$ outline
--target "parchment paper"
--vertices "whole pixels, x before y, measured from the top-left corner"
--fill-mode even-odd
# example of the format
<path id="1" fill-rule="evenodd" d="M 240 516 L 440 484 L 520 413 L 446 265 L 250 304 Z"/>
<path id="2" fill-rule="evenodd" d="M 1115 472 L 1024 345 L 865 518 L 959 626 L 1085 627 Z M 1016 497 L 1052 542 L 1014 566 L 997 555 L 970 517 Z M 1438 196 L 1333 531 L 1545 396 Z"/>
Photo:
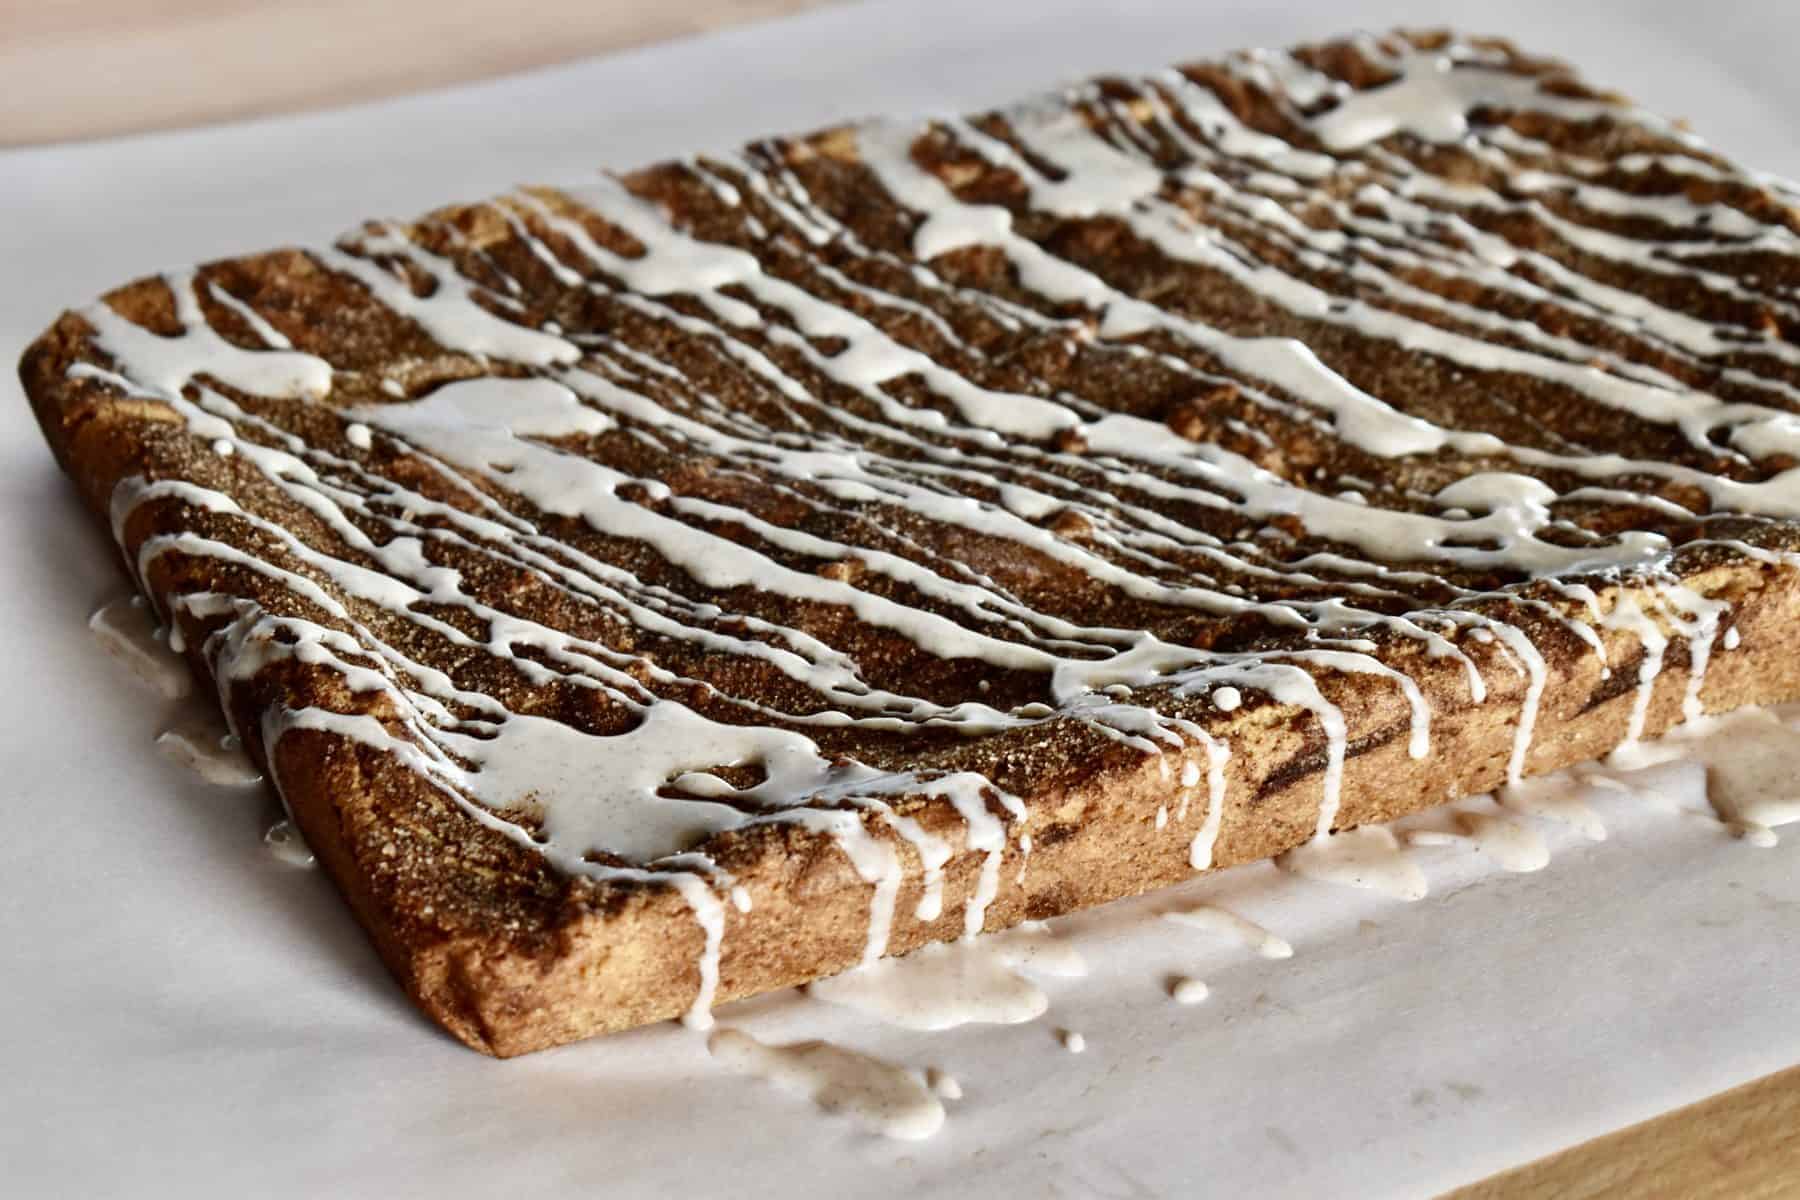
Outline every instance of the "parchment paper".
<path id="1" fill-rule="evenodd" d="M 0 841 L 0 1188 L 13 1196 L 918 1195 L 1432 1194 L 1800 1060 L 1792 999 L 1800 982 L 1800 836 L 1759 851 L 1700 818 L 1621 799 L 1605 813 L 1613 837 L 1598 845 L 1558 830 L 1550 868 L 1531 876 L 1496 873 L 1465 848 L 1422 851 L 1433 895 L 1412 906 L 1255 867 L 1203 885 L 1295 943 L 1292 961 L 1265 962 L 1222 940 L 1151 918 L 1141 902 L 1066 923 L 1094 968 L 1086 980 L 1051 981 L 1052 1013 L 1031 1025 L 918 1035 L 787 994 L 720 1014 L 773 1041 L 814 1036 L 958 1076 L 967 1092 L 933 1141 L 890 1143 L 711 1064 L 702 1038 L 671 1024 L 503 1064 L 477 1057 L 415 1017 L 321 875 L 280 867 L 259 843 L 273 802 L 206 786 L 152 749 L 167 712 L 92 646 L 83 618 L 123 583 L 113 552 L 58 476 L 11 380 L 0 384 L 0 656 L 5 832 Z M 145 271 L 334 234 L 368 215 L 408 216 L 438 203 L 878 111 L 968 108 L 1082 74 L 1407 21 L 1506 33 L 1678 115 L 1751 164 L 1800 174 L 1800 73 L 1791 68 L 1800 9 L 1779 5 L 976 3 L 863 4 L 477 86 L 323 115 L 0 155 L 0 349 L 9 359 L 62 308 Z M 1175 971 L 1207 979 L 1212 999 L 1192 1008 L 1171 1004 L 1164 989 Z M 1057 1028 L 1083 1031 L 1087 1053 L 1064 1052 Z"/>

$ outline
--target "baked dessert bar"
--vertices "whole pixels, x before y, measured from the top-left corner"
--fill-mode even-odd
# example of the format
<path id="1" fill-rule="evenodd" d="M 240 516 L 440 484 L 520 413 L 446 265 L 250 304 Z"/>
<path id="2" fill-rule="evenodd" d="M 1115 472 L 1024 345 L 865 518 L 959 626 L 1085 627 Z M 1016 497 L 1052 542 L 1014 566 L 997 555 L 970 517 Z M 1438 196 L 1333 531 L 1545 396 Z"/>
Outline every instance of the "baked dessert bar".
<path id="1" fill-rule="evenodd" d="M 57 458 L 112 529 L 128 566 L 411 996 L 467 1045 L 504 1056 L 686 1013 L 967 933 L 1071 911 L 1588 758 L 1700 712 L 1800 696 L 1795 657 L 1800 369 L 1796 192 L 1725 161 L 1688 132 L 1502 42 L 1436 33 L 1364 37 L 1096 81 L 971 119 L 870 122 L 436 212 L 410 225 L 370 223 L 332 247 L 275 251 L 138 281 L 62 318 L 24 355 L 22 379 Z"/>

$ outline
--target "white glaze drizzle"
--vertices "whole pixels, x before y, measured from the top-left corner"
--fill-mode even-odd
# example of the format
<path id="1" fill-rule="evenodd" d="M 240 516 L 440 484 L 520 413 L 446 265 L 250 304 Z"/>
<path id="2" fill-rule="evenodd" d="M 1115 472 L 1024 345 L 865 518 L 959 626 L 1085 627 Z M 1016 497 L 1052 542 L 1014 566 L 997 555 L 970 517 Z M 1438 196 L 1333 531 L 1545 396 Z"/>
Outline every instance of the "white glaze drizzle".
<path id="1" fill-rule="evenodd" d="M 1578 778 L 1564 770 L 1511 783 L 1498 792 L 1496 798 L 1502 806 L 1526 814 L 1544 817 L 1575 828 L 1590 841 L 1605 841 L 1607 834 L 1604 823 L 1584 797 L 1583 788 Z"/>
<path id="2" fill-rule="evenodd" d="M 269 827 L 264 836 L 265 847 L 277 860 L 288 866 L 299 868 L 313 868 L 316 864 L 315 856 L 303 837 L 289 819 L 283 818 Z"/>
<path id="3" fill-rule="evenodd" d="M 947 1072 L 937 1068 L 932 1068 L 927 1071 L 927 1084 L 940 1099 L 951 1101 L 962 1099 L 964 1092 L 958 1079 Z"/>
<path id="4" fill-rule="evenodd" d="M 1384 826 L 1362 826 L 1314 839 L 1276 858 L 1279 866 L 1293 873 L 1331 883 L 1373 890 L 1402 901 L 1423 900 L 1429 887 L 1421 870 L 1400 848 L 1395 835 Z"/>
<path id="5" fill-rule="evenodd" d="M 1209 737 L 1203 742 L 1207 757 L 1205 776 L 1207 787 L 1207 807 L 1205 816 L 1190 845 L 1189 863 L 1195 870 L 1206 870 L 1212 866 L 1215 845 L 1223 822 L 1227 785 L 1225 771 L 1230 752 L 1223 742 Z M 1190 762 L 1183 767 L 1182 815 L 1185 820 L 1187 799 L 1192 786 L 1187 771 L 1194 765 Z"/>
<path id="6" fill-rule="evenodd" d="M 1800 820 L 1800 796 L 1785 752 L 1800 739 L 1800 730 L 1791 707 L 1785 710 L 1754 708 L 1692 719 L 1652 741 L 1628 743 L 1607 756 L 1606 767 L 1631 773 L 1666 762 L 1698 762 L 1705 766 L 1707 778 L 1707 797 L 1721 822 L 1753 845 L 1772 846 L 1778 843 L 1774 828 Z"/>
<path id="7" fill-rule="evenodd" d="M 1172 566 L 1178 554 L 1261 578 L 1316 582 L 1318 577 L 1208 537 L 1125 496 L 1239 511 L 1253 524 L 1279 517 L 1380 559 L 1491 567 L 1530 576 L 1644 566 L 1667 553 L 1660 537 L 1630 531 L 1602 545 L 1546 540 L 1560 495 L 1533 476 L 1501 469 L 1463 478 L 1430 497 L 1439 515 L 1377 506 L 1363 490 L 1310 491 L 1145 418 L 979 386 L 850 310 L 771 272 L 754 254 L 678 232 L 659 209 L 611 181 L 569 194 L 643 247 L 636 257 L 610 252 L 580 223 L 523 194 L 499 210 L 554 275 L 714 345 L 820 434 L 796 441 L 696 396 L 673 404 L 681 373 L 640 353 L 521 323 L 514 279 L 495 292 L 392 228 L 373 228 L 318 256 L 453 353 L 536 370 L 536 377 L 445 383 L 413 400 L 346 410 L 345 442 L 367 452 L 379 435 L 559 515 L 641 543 L 709 589 L 752 585 L 797 601 L 839 605 L 930 655 L 1046 674 L 1049 705 L 944 704 L 869 687 L 855 662 L 798 630 L 757 622 L 755 638 L 717 632 L 702 608 L 568 549 L 485 497 L 469 511 L 407 493 L 399 520 L 344 485 L 359 469 L 251 414 L 204 380 L 256 396 L 325 397 L 334 372 L 214 283 L 207 293 L 264 344 L 247 350 L 211 328 L 189 272 L 167 277 L 181 336 L 153 335 L 98 304 L 85 312 L 114 370 L 81 364 L 74 371 L 168 404 L 220 455 L 242 459 L 380 569 L 320 553 L 217 493 L 188 483 L 125 481 L 114 501 L 116 531 L 140 504 L 168 496 L 244 521 L 319 579 L 192 535 L 152 538 L 138 552 L 138 577 L 162 553 L 204 554 L 277 580 L 357 634 L 185 595 L 182 610 L 234 614 L 206 648 L 224 690 L 282 656 L 327 666 L 406 713 L 404 736 L 370 719 L 308 708 L 268 729 L 322 728 L 396 754 L 454 795 L 473 817 L 579 875 L 667 884 L 686 898 L 705 934 L 692 1017 L 705 1022 L 727 918 L 716 889 L 747 896 L 686 851 L 707 835 L 765 821 L 796 824 L 833 838 L 872 892 L 865 963 L 885 952 L 902 873 L 889 833 L 910 845 L 924 872 L 916 920 L 936 919 L 951 846 L 890 806 L 897 796 L 939 797 L 961 816 L 981 866 L 962 915 L 966 935 L 983 929 L 1010 831 L 1028 851 L 1025 807 L 976 775 L 882 772 L 827 760 L 797 726 L 958 727 L 975 734 L 1070 717 L 1152 755 L 1182 755 L 1174 821 L 1181 824 L 1204 769 L 1209 805 L 1188 851 L 1196 870 L 1210 866 L 1224 811 L 1227 745 L 1192 723 L 1101 693 L 1157 686 L 1231 714 L 1248 689 L 1311 714 L 1327 747 L 1314 844 L 1283 858 L 1288 868 L 1408 895 L 1423 888 L 1373 832 L 1335 835 L 1349 723 L 1316 684 L 1318 673 L 1370 674 L 1396 687 L 1411 711 L 1410 754 L 1429 752 L 1430 709 L 1414 680 L 1377 659 L 1367 631 L 1382 627 L 1461 663 L 1474 702 L 1488 690 L 1475 659 L 1433 626 L 1491 644 L 1526 680 L 1508 773 L 1515 786 L 1526 771 L 1547 665 L 1523 630 L 1459 607 L 1393 615 L 1356 607 L 1418 575 L 1327 553 L 1307 563 L 1352 575 L 1341 600 L 1262 602 Z M 1030 210 L 1068 219 L 1115 218 L 1171 259 L 1219 270 L 1279 306 L 1471 367 L 1532 374 L 1704 444 L 1721 424 L 1738 454 L 1758 457 L 1800 449 L 1800 421 L 1759 405 L 1723 402 L 1624 361 L 1611 375 L 1565 361 L 1574 343 L 1508 324 L 1529 350 L 1478 339 L 1368 303 L 1344 305 L 1299 277 L 1258 261 L 1245 231 L 1292 246 L 1303 265 L 1344 247 L 1343 234 L 1315 234 L 1274 203 L 1337 171 L 1363 171 L 1375 219 L 1338 207 L 1348 230 L 1448 219 L 1469 248 L 1376 246 L 1355 270 L 1385 295 L 1498 331 L 1483 314 L 1406 285 L 1391 268 L 1420 264 L 1523 295 L 1551 295 L 1505 269 L 1526 259 L 1592 311 L 1620 311 L 1690 361 L 1742 347 L 1649 300 L 1634 307 L 1545 254 L 1522 252 L 1445 210 L 1514 203 L 1426 177 L 1378 143 L 1396 133 L 1518 149 L 1507 127 L 1469 129 L 1469 110 L 1495 106 L 1669 127 L 1613 103 L 1556 97 L 1469 46 L 1405 55 L 1367 39 L 1358 49 L 1397 72 L 1396 82 L 1357 93 L 1286 56 L 1235 58 L 1231 69 L 1287 91 L 1286 104 L 1336 101 L 1309 124 L 1338 160 L 1244 127 L 1213 93 L 1174 71 L 1138 84 L 1154 128 L 1190 157 L 1173 173 L 1150 160 L 1152 138 L 1096 133 L 1077 106 L 1100 104 L 1093 90 L 1005 114 L 1017 146 L 963 121 L 943 125 L 953 138 L 1024 183 Z M 1131 338 L 1166 335 L 1226 365 L 1250 400 L 1382 458 L 1448 450 L 1604 480 L 1636 471 L 1693 486 L 1718 504 L 1778 517 L 1800 512 L 1800 478 L 1748 483 L 1608 454 L 1538 450 L 1427 423 L 1356 387 L 1293 339 L 1234 336 L 1139 299 L 1021 235 L 1008 208 L 966 203 L 910 157 L 919 126 L 884 122 L 855 131 L 863 162 L 917 221 L 909 272 L 918 286 L 968 301 L 928 260 L 977 245 L 1002 252 L 1028 293 L 1099 314 L 1089 340 L 1110 353 L 1144 354 Z M 1214 614 L 1255 614 L 1307 633 L 1305 647 L 1229 656 L 1172 644 L 1144 631 L 1083 628 L 1032 606 L 996 583 L 885 550 L 835 542 L 569 454 L 564 443 L 624 433 L 654 437 L 819 493 L 1010 541 L 1135 600 Z M 502 544 L 511 561 L 657 635 L 763 661 L 823 698 L 818 713 L 778 713 L 738 698 L 752 723 L 727 725 L 655 695 L 621 656 L 477 603 L 421 553 L 427 536 Z M 467 693 L 373 636 L 339 594 L 512 661 L 526 676 L 553 677 L 525 647 L 639 715 L 633 730 L 601 740 Z M 1636 739 L 1671 630 L 1689 641 L 1691 719 L 1723 605 L 1660 583 L 1600 614 L 1546 611 L 1605 656 L 1596 625 L 1633 634 L 1646 648 L 1630 728 Z M 805 241 L 881 259 L 807 196 L 795 173 L 747 155 L 697 172 L 722 204 L 753 195 Z M 1016 444 L 1079 431 L 1094 469 L 1122 494 L 1115 512 L 1082 506 L 1080 490 Z M 736 331 L 751 330 L 879 409 L 881 426 L 829 405 Z M 1574 200 L 1590 212 L 1691 224 L 1702 212 L 1671 197 L 1638 197 L 1582 182 Z M 1530 214 L 1588 253 L 1643 266 L 1650 256 L 1628 239 L 1553 213 L 1533 198 Z M 934 609 L 782 564 L 774 552 L 847 562 L 927 597 Z M 978 357 L 932 309 L 831 269 L 827 279 L 866 302 L 905 310 Z M 1719 203 L 1704 209 L 1718 233 L 1793 252 L 1787 232 Z M 1222 199 L 1216 226 L 1199 227 L 1165 197 L 1171 182 Z M 978 296 L 987 318 L 1009 329 L 1058 327 L 1030 306 Z M 417 610 L 419 601 L 462 608 L 491 630 L 486 645 Z M 914 378 L 957 415 L 899 402 L 882 385 Z M 1004 467 L 998 503 L 972 502 L 954 489 Z M 1088 522 L 1094 549 L 1038 523 L 1065 510 Z M 1257 163 L 1246 189 L 1216 187 L 1230 159 Z M 1661 260 L 1654 265 L 1747 296 L 1735 281 Z M 711 768 L 761 766 L 763 782 L 733 788 Z M 1734 366 L 1721 378 L 1778 393 L 1784 385 Z M 529 798 L 534 831 L 498 815 Z M 1743 352 L 1796 362 L 1786 347 L 1759 341 Z M 573 245 L 581 262 L 565 262 L 536 228 Z M 396 535 L 377 542 L 356 523 L 374 518 Z M 700 522 L 735 525 L 749 540 L 719 537 Z M 424 294 L 379 258 L 430 281 Z M 449 704 L 482 714 L 452 728 Z M 1579 494 L 1634 498 L 1595 482 Z M 597 847 L 633 865 L 588 862 Z"/>
<path id="8" fill-rule="evenodd" d="M 262 776 L 234 738 L 229 735 L 215 712 L 201 710 L 186 715 L 157 736 L 156 744 L 168 757 L 191 770 L 207 783 L 222 786 L 245 787 L 260 783 Z"/>
<path id="9" fill-rule="evenodd" d="M 1439 52 L 1417 51 L 1392 57 L 1382 52 L 1370 38 L 1357 41 L 1365 56 L 1398 73 L 1393 81 L 1344 95 L 1336 105 L 1311 122 L 1313 133 L 1336 153 L 1354 150 L 1401 132 L 1429 141 L 1454 141 L 1469 133 L 1468 114 L 1479 108 L 1521 109 L 1549 113 L 1574 121 L 1617 115 L 1617 105 L 1552 95 L 1542 90 L 1537 79 L 1502 69 L 1503 59 L 1486 56 L 1470 47 L 1456 45 Z"/>
<path id="10" fill-rule="evenodd" d="M 1162 914 L 1165 919 L 1188 927 L 1223 933 L 1234 938 L 1261 957 L 1272 959 L 1285 959 L 1293 956 L 1293 948 L 1287 941 L 1263 927 L 1234 912 L 1216 906 L 1202 905 L 1166 911 Z"/>
<path id="11" fill-rule="evenodd" d="M 1050 999 L 1029 976 L 1068 978 L 1084 976 L 1087 969 L 1080 952 L 1039 923 L 1027 922 L 1012 930 L 982 937 L 967 936 L 955 942 L 930 944 L 905 956 L 872 963 L 806 986 L 810 996 L 910 1029 L 941 1030 L 972 1023 L 1015 1024 L 1033 1020 L 1047 1010 Z"/>
<path id="12" fill-rule="evenodd" d="M 89 618 L 88 626 L 94 638 L 105 651 L 126 667 L 140 682 L 166 699 L 179 699 L 191 690 L 191 678 L 184 663 L 170 649 L 165 631 L 157 625 L 155 617 L 136 594 L 111 601 L 97 609 Z"/>
<path id="13" fill-rule="evenodd" d="M 730 1071 L 762 1079 L 781 1089 L 805 1096 L 822 1110 L 845 1115 L 869 1130 L 894 1139 L 918 1140 L 930 1137 L 943 1125 L 945 1114 L 939 1098 L 913 1071 L 821 1040 L 778 1046 L 763 1043 L 741 1030 L 720 1028 L 709 1037 L 708 1045 L 714 1059 Z"/>
<path id="14" fill-rule="evenodd" d="M 1204 1002 L 1211 995 L 1208 986 L 1204 981 L 1191 977 L 1182 977 L 1172 981 L 1169 991 L 1171 999 L 1179 1004 L 1190 1006 Z"/>
<path id="15" fill-rule="evenodd" d="M 1409 845 L 1430 846 L 1448 846 L 1465 845 L 1490 859 L 1507 871 L 1526 873 L 1543 869 L 1549 863 L 1549 850 L 1542 837 L 1530 825 L 1493 813 L 1458 809 L 1454 815 L 1457 831 L 1427 829 L 1410 831 L 1404 838 Z"/>

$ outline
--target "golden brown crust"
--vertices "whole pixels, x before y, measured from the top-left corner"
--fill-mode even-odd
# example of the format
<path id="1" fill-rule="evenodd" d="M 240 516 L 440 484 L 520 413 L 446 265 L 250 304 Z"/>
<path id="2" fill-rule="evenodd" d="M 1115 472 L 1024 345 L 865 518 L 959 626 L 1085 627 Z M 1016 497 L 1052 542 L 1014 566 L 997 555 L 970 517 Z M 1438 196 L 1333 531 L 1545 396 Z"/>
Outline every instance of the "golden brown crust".
<path id="1" fill-rule="evenodd" d="M 269 713 L 311 704 L 392 722 L 382 697 L 352 693 L 332 670 L 288 661 L 226 684 L 235 724 L 392 970 L 422 1009 L 467 1045 L 502 1057 L 680 1014 L 697 990 L 702 932 L 675 891 L 571 879 L 513 841 L 468 819 L 455 802 L 392 756 L 327 730 L 291 730 L 270 746 L 261 735 Z M 1074 720 L 977 738 L 841 739 L 832 752 L 978 771 L 1024 801 L 1032 850 L 1009 838 L 988 929 L 1062 913 L 1188 878 L 1188 841 L 1157 827 L 1171 790 L 1159 761 Z M 1358 675 L 1323 674 L 1317 682 L 1350 723 L 1338 829 L 1382 820 L 1503 784 L 1529 681 L 1498 645 L 1463 644 L 1491 691 L 1474 703 L 1459 663 L 1375 631 L 1383 661 L 1413 677 L 1433 710 L 1429 759 L 1408 757 L 1409 708 L 1399 690 Z M 1665 430 L 1599 410 L 1530 379 L 1496 373 L 1477 389 L 1441 361 L 1251 302 L 1215 277 L 1163 267 L 1162 285 L 1220 328 L 1299 337 L 1367 389 L 1445 425 L 1454 416 L 1528 446 L 1572 441 L 1744 477 L 1782 465 L 1710 458 Z M 250 306 L 299 349 L 328 357 L 336 373 L 329 405 L 271 401 L 262 411 L 307 443 L 343 447 L 338 408 L 382 402 L 384 382 L 416 397 L 445 381 L 511 369 L 448 350 L 316 257 L 291 249 L 205 266 L 199 276 Z M 233 496 L 316 540 L 327 538 L 239 462 L 206 453 L 171 407 L 70 368 L 109 364 L 86 317 L 68 312 L 25 353 L 20 375 L 56 458 L 103 520 L 122 479 L 186 479 Z M 1242 429 L 1262 419 L 1230 385 L 1195 395 L 1142 358 L 1127 370 L 1084 349 L 951 310 L 957 332 L 982 349 L 991 387 L 1088 390 L 1196 439 L 1228 444 L 1290 481 L 1389 473 L 1376 484 L 1428 493 L 1482 465 L 1448 454 L 1400 467 L 1293 426 L 1259 443 Z M 828 838 L 786 825 L 718 834 L 703 848 L 750 893 L 748 912 L 727 907 L 718 999 L 725 1001 L 827 975 L 856 963 L 863 950 L 871 889 Z M 1666 508 L 1597 505 L 1568 515 L 1591 530 L 1659 529 L 1680 545 L 1660 570 L 1698 596 L 1729 602 L 1740 649 L 1714 655 L 1699 698 L 1710 711 L 1800 696 L 1800 665 L 1779 651 L 1800 615 L 1800 579 L 1793 568 L 1732 550 L 1734 540 L 1780 550 L 1800 543 L 1791 526 L 1710 513 L 1671 479 L 1633 481 Z M 1536 774 L 1597 756 L 1623 739 L 1633 706 L 1639 638 L 1597 622 L 1611 675 L 1591 647 L 1549 615 L 1579 608 L 1555 589 L 1446 570 L 1441 589 L 1511 590 L 1458 604 L 1521 628 L 1544 655 L 1547 676 L 1526 770 Z M 1232 746 L 1216 867 L 1271 857 L 1311 836 L 1323 796 L 1324 736 L 1309 712 L 1260 697 L 1227 714 L 1198 699 L 1165 697 L 1166 707 Z M 522 283 L 522 324 L 604 329 L 690 368 L 698 351 L 558 282 L 522 243 L 518 222 L 562 248 L 531 206 L 517 201 L 440 210 L 404 232 L 474 277 L 490 265 Z M 903 246 L 908 232 L 876 199 L 842 130 L 779 144 L 773 153 L 838 218 L 878 248 Z M 179 549 L 149 559 L 143 584 L 165 613 L 171 597 L 213 590 L 336 627 L 343 622 L 252 572 Z M 906 865 L 890 952 L 958 935 L 982 856 L 965 848 L 946 864 L 943 914 L 927 922 L 912 916 L 921 885 L 916 855 L 897 845 Z M 855 640 L 871 663 L 914 677 L 921 694 L 969 695 L 977 668 L 923 657 L 836 612 L 805 613 L 810 629 Z M 235 517 L 168 496 L 134 507 L 120 532 L 129 557 L 152 539 L 186 531 L 282 556 Z M 617 732 L 619 718 L 562 689 L 529 686 L 490 663 L 456 662 L 471 686 L 595 732 Z M 1169 629 L 1169 616 L 1096 591 L 1051 563 L 1020 560 L 1012 582 L 1123 626 Z M 629 177 L 630 188 L 678 213 L 703 237 L 745 241 L 686 168 L 670 164 Z M 1099 221 L 1033 232 L 1071 258 L 1126 277 L 1147 269 L 1145 251 Z M 1736 387 L 1586 317 L 1556 314 L 1569 335 L 1699 386 Z M 109 293 L 102 301 L 131 322 L 169 336 L 180 332 L 169 287 L 152 278 Z M 1033 304 L 999 261 L 974 247 L 933 264 L 955 286 Z M 929 139 L 919 156 L 972 200 L 1006 202 L 1008 179 Z M 1293 117 L 1219 67 L 1188 68 L 1257 126 L 1296 136 Z M 1673 638 L 1645 716 L 1647 735 L 1679 721 L 1690 670 L 1687 642 Z M 1653 147 L 1640 130 L 1548 125 L 1538 136 L 1610 159 Z M 1252 618 L 1191 619 L 1181 636 L 1227 650 L 1273 645 L 1275 634 Z M 947 530 L 910 530 L 984 572 L 1015 570 L 1002 549 Z M 542 190 L 534 200 L 623 255 L 632 239 L 562 194 Z M 203 649 L 223 620 L 177 610 L 189 663 L 209 686 L 216 664 Z M 653 462 L 648 470 L 701 497 L 723 487 L 714 464 Z M 689 674 L 775 702 L 787 685 L 729 665 Z M 962 823 L 947 802 L 913 797 L 900 810 L 960 846 Z M 1353 48 L 1309 50 L 1309 61 L 1359 86 L 1376 81 Z M 487 575 L 477 585 L 573 621 L 525 581 Z M 1655 581 L 1590 578 L 1601 614 Z M 1769 199 L 1718 184 L 1709 199 L 1791 222 Z M 894 318 L 892 331 L 952 360 L 963 354 L 923 325 Z M 239 345 L 256 344 L 233 311 L 203 298 L 207 320 Z M 600 557 L 638 553 L 592 530 L 565 533 Z M 1715 321 L 1753 324 L 1765 315 L 1710 298 Z M 425 487 L 420 465 L 397 454 L 376 465 Z M 741 383 L 722 371 L 714 381 L 726 402 L 750 405 Z M 1560 254 L 1549 231 L 1515 230 L 1518 242 Z M 1269 245 L 1266 254 L 1301 276 L 1319 271 Z M 1084 519 L 1068 510 L 1055 532 L 1081 539 Z M 751 500 L 781 514 L 784 500 L 769 489 Z M 1587 264 L 1596 275 L 1625 286 L 1613 266 Z M 1029 683 L 995 674 L 996 695 Z M 768 268 L 806 275 L 808 263 L 783 261 Z M 667 563 L 639 568 L 676 585 Z M 1668 502 L 1702 514 L 1671 520 Z M 1452 152 L 1418 144 L 1421 160 Z M 1554 69 L 1521 57 L 1517 70 Z M 752 613 L 764 599 L 732 597 Z M 1153 333 L 1142 344 L 1173 354 Z"/>
<path id="2" fill-rule="evenodd" d="M 691 1001 L 702 935 L 674 893 L 656 893 L 625 912 L 594 913 L 573 897 L 551 948 L 523 955 L 478 938 L 446 943 L 417 935 L 395 938 L 390 918 L 371 902 L 363 872 L 346 860 L 338 797 L 407 788 L 408 777 L 368 779 L 346 764 L 343 771 L 298 770 L 286 795 L 307 836 L 414 1000 L 463 1042 L 504 1057 L 680 1015 Z M 1171 796 L 1154 760 L 1123 755 L 1085 780 L 1024 796 L 1039 831 L 1027 861 L 1010 845 L 1000 871 L 1006 884 L 986 916 L 990 930 L 1062 914 L 1192 878 L 1185 840 L 1160 834 L 1154 816 Z M 801 983 L 854 966 L 862 952 L 870 892 L 841 855 L 797 837 L 760 836 L 721 853 L 754 900 L 749 913 L 729 911 L 719 998 L 721 1003 Z M 1340 828 L 1380 822 L 1504 784 L 1519 696 L 1437 714 L 1429 763 L 1409 759 L 1403 737 L 1390 737 L 1348 761 Z M 1316 769 L 1281 788 L 1265 791 L 1266 776 L 1303 757 L 1317 733 L 1298 714 L 1268 706 L 1247 717 L 1238 731 L 1215 864 L 1221 868 L 1273 857 L 1311 837 L 1321 777 Z M 1800 663 L 1780 652 L 1800 615 L 1800 579 L 1771 570 L 1760 581 L 1726 573 L 1709 582 L 1736 595 L 1740 650 L 1709 667 L 1702 697 L 1709 712 L 1800 696 Z M 1600 756 L 1621 741 L 1634 699 L 1629 691 L 1592 703 L 1606 689 L 1596 657 L 1584 654 L 1562 664 L 1550 680 L 1528 771 L 1538 775 Z M 909 918 L 919 896 L 916 871 L 903 885 L 890 950 L 898 954 L 960 934 L 960 901 L 973 891 L 980 855 L 964 852 L 946 866 L 945 916 L 930 924 Z M 1648 737 L 1679 723 L 1689 672 L 1676 665 L 1660 673 L 1645 725 Z M 296 738 L 282 744 L 298 768 L 312 768 L 349 747 Z M 1635 644 L 1621 636 L 1608 648 L 1628 673 Z M 1404 713 L 1369 714 L 1358 729 L 1403 723 Z"/>

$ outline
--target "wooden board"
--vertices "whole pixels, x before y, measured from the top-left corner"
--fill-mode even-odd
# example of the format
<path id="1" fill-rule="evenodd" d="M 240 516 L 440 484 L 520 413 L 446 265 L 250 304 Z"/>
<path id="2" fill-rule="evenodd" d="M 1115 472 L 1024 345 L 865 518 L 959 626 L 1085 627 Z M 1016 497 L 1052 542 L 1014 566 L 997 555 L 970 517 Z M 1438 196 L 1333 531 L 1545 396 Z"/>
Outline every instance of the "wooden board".
<path id="1" fill-rule="evenodd" d="M 535 5 L 532 20 L 521 20 L 515 7 L 486 0 L 307 0 L 87 0 L 76 4 L 0 3 L 0 146 L 73 140 L 355 103 L 557 63 L 811 8 L 823 0 L 553 0 Z"/>
<path id="2" fill-rule="evenodd" d="M 1688 1200 L 1746 1200 L 1800 1195 L 1800 1066 L 1769 1076 L 1447 1194 L 1442 1200 L 1590 1200 L 1602 1197 L 1682 1197 Z"/>

